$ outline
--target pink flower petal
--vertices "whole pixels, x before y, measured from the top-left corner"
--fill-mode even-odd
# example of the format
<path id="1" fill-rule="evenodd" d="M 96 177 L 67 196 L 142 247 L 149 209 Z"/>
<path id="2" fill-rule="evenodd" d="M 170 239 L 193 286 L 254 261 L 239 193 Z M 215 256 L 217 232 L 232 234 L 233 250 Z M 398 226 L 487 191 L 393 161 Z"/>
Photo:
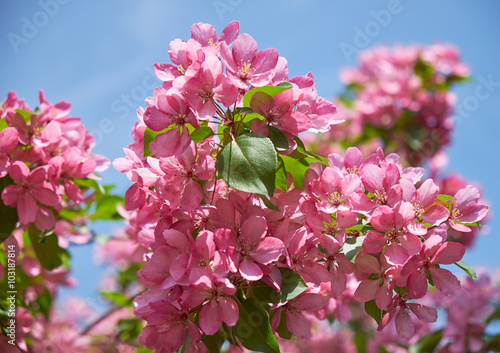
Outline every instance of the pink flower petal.
<path id="1" fill-rule="evenodd" d="M 408 304 L 407 304 L 411 311 L 416 314 L 417 317 L 422 321 L 430 323 L 435 322 L 437 319 L 437 309 L 433 308 L 419 304 L 414 303 L 410 303 Z"/>
<path id="2" fill-rule="evenodd" d="M 174 128 L 163 133 L 157 136 L 155 141 L 150 144 L 150 148 L 153 153 L 158 157 L 168 157 L 181 154 L 188 148 L 191 142 L 191 138 L 187 129 L 186 128 L 182 129 L 182 133 L 179 128 Z"/>
<path id="3" fill-rule="evenodd" d="M 281 255 L 285 247 L 283 243 L 280 239 L 272 237 L 267 237 L 261 241 L 257 247 L 250 252 L 250 256 L 256 261 L 262 264 L 266 265 L 272 262 L 277 260 Z"/>
<path id="4" fill-rule="evenodd" d="M 287 327 L 292 334 L 299 339 L 303 339 L 308 340 L 311 338 L 311 331 L 309 323 L 303 315 L 297 312 L 287 311 L 286 312 L 286 323 Z"/>
<path id="5" fill-rule="evenodd" d="M 367 234 L 364 240 L 362 245 L 364 250 L 368 253 L 370 253 L 374 254 L 378 253 L 382 250 L 385 245 L 387 240 L 384 234 L 374 231 L 370 230 Z"/>
<path id="6" fill-rule="evenodd" d="M 354 294 L 354 299 L 358 301 L 359 302 L 366 302 L 375 299 L 377 291 L 378 291 L 379 287 L 379 282 L 375 280 L 363 280 L 359 285 Z"/>
<path id="7" fill-rule="evenodd" d="M 405 310 L 401 309 L 400 309 L 396 315 L 395 320 L 396 330 L 398 334 L 401 338 L 409 340 L 413 337 L 415 330 L 413 322 L 410 316 Z"/>
<path id="8" fill-rule="evenodd" d="M 17 210 L 20 222 L 24 224 L 27 224 L 31 222 L 34 222 L 37 214 L 38 206 L 36 202 L 31 195 L 27 194 L 23 194 L 18 201 Z"/>
<path id="9" fill-rule="evenodd" d="M 238 306 L 234 300 L 228 297 L 219 297 L 219 310 L 221 319 L 229 326 L 235 326 L 238 320 L 239 315 L 239 311 Z"/>
<path id="10" fill-rule="evenodd" d="M 423 297 L 427 292 L 428 288 L 427 279 L 424 270 L 419 270 L 414 272 L 413 272 L 408 276 L 407 285 L 408 293 L 411 299 L 417 299 Z"/>
<path id="11" fill-rule="evenodd" d="M 431 275 L 434 282 L 436 288 L 440 291 L 446 296 L 452 294 L 457 290 L 461 288 L 459 280 L 449 271 L 445 269 L 439 268 L 431 268 Z"/>
<path id="12" fill-rule="evenodd" d="M 241 234 L 240 239 L 244 242 L 246 246 L 254 246 L 258 244 L 265 236 L 267 232 L 267 222 L 264 217 L 254 216 L 250 216 L 241 226 L 240 232 Z"/>
<path id="13" fill-rule="evenodd" d="M 239 269 L 239 271 L 242 276 L 243 277 L 249 281 L 256 281 L 262 278 L 263 276 L 263 272 L 261 268 L 256 264 L 252 262 L 245 258 L 241 263 Z"/>
<path id="14" fill-rule="evenodd" d="M 199 316 L 199 322 L 201 330 L 207 335 L 212 335 L 216 333 L 219 329 L 222 323 L 222 320 L 220 316 L 219 306 L 215 300 L 212 300 L 201 308 Z"/>
<path id="15" fill-rule="evenodd" d="M 465 248 L 462 244 L 455 242 L 446 242 L 439 247 L 431 261 L 434 264 L 452 264 L 457 262 L 461 260 L 465 252 Z"/>

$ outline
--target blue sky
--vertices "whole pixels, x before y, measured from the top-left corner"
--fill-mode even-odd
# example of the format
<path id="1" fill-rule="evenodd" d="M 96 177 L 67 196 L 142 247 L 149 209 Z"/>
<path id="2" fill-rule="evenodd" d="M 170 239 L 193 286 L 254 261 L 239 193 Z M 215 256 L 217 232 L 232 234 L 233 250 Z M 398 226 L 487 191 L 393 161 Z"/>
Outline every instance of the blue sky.
<path id="1" fill-rule="evenodd" d="M 135 110 L 159 83 L 150 70 L 154 62 L 168 62 L 168 43 L 175 38 L 189 39 L 191 24 L 198 22 L 211 23 L 219 32 L 232 20 L 240 21 L 240 32 L 247 32 L 257 40 L 260 49 L 274 47 L 288 60 L 291 76 L 313 73 L 319 94 L 328 98 L 340 93 L 341 87 L 337 73 L 341 67 L 354 64 L 355 55 L 343 48 L 359 49 L 363 46 L 442 42 L 455 44 L 461 49 L 463 60 L 471 65 L 473 80 L 455 90 L 462 108 L 457 118 L 460 122 L 457 126 L 449 153 L 450 160 L 449 169 L 458 172 L 469 180 L 481 182 L 484 196 L 491 202 L 491 220 L 488 225 L 489 233 L 482 235 L 474 248 L 463 259 L 474 266 L 499 267 L 500 223 L 494 214 L 499 214 L 500 191 L 497 185 L 500 120 L 500 25 L 500 1 L 369 0 L 345 1 L 293 0 L 282 1 L 242 0 L 137 1 L 127 0 L 91 1 L 63 0 L 41 0 L 37 1 L 1 1 L 0 6 L 0 100 L 5 99 L 7 92 L 13 89 L 34 108 L 38 101 L 38 90 L 43 88 L 50 102 L 65 100 L 72 104 L 71 116 L 78 116 L 96 137 L 98 144 L 94 151 L 112 160 L 123 155 L 122 147 L 131 142 L 130 130 L 136 119 Z M 77 293 L 95 301 L 99 267 L 88 264 L 91 254 L 91 245 L 73 249 L 75 274 L 81 285 L 79 289 L 64 293 Z M 102 175 L 107 183 L 116 183 L 118 192 L 124 192 L 129 186 L 128 180 L 115 170 L 111 169 Z M 478 99 L 477 88 L 480 84 L 487 89 L 488 97 L 483 93 Z M 98 225 L 102 232 L 109 230 L 110 225 Z M 364 42 L 360 37 L 364 33 Z"/>

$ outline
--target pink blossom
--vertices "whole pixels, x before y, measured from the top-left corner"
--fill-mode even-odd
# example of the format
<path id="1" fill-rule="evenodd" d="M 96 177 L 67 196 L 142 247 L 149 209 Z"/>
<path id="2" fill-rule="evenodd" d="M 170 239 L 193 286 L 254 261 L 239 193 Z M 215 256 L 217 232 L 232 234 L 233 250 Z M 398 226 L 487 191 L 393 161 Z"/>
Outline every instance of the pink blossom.
<path id="1" fill-rule="evenodd" d="M 229 326 L 235 326 L 239 316 L 238 310 L 238 306 L 234 300 L 228 296 L 235 295 L 236 287 L 226 278 L 217 278 L 215 274 L 209 270 L 203 269 L 195 269 L 191 272 L 190 279 L 191 284 L 188 289 L 184 294 L 183 305 L 193 308 L 207 301 L 202 307 L 199 315 L 201 328 L 205 334 L 212 335 L 216 333 L 224 322 Z"/>
<path id="2" fill-rule="evenodd" d="M 450 226 L 457 231 L 466 232 L 470 232 L 472 229 L 468 226 L 459 223 L 471 223 L 478 222 L 485 218 L 489 209 L 489 206 L 479 203 L 479 190 L 473 186 L 469 185 L 464 188 L 459 190 L 455 195 L 452 203 L 451 214 L 449 221 Z"/>
<path id="3" fill-rule="evenodd" d="M 18 216 L 21 223 L 26 224 L 33 222 L 38 218 L 41 229 L 51 229 L 54 223 L 54 216 L 50 217 L 49 211 L 37 204 L 37 202 L 49 206 L 54 206 L 59 203 L 59 199 L 55 192 L 45 184 L 47 177 L 47 168 L 43 167 L 38 167 L 31 172 L 24 162 L 16 161 L 12 163 L 9 174 L 17 184 L 7 186 L 2 193 L 2 198 L 5 204 L 13 207 L 17 207 Z M 49 222 L 44 222 L 46 216 Z"/>
<path id="4" fill-rule="evenodd" d="M 194 113 L 180 93 L 174 91 L 170 91 L 166 93 L 159 93 L 156 97 L 156 105 L 149 106 L 144 113 L 144 123 L 151 129 L 155 131 L 161 131 L 174 124 L 174 128 L 156 136 L 156 140 L 151 143 L 151 151 L 158 157 L 168 157 L 181 154 L 189 145 L 191 141 L 190 136 L 185 124 L 190 123 L 193 127 L 198 128 L 199 124 Z"/>
<path id="5" fill-rule="evenodd" d="M 286 325 L 289 331 L 296 337 L 300 339 L 305 339 L 307 340 L 311 338 L 311 331 L 310 324 L 302 312 L 305 311 L 311 311 L 320 310 L 326 303 L 326 299 L 321 295 L 311 292 L 305 292 L 287 302 L 277 304 L 270 309 L 278 309 L 271 320 L 271 326 L 275 332 L 280 323 L 281 318 L 281 314 L 284 310 L 286 321 Z"/>
<path id="6" fill-rule="evenodd" d="M 295 136 L 309 129 L 311 125 L 309 117 L 302 113 L 294 109 L 297 102 L 294 98 L 293 89 L 287 89 L 273 97 L 263 92 L 255 92 L 250 101 L 250 106 L 252 110 L 265 118 L 265 120 L 263 121 L 256 120 L 252 122 L 252 128 L 257 131 L 267 124 L 276 127 L 282 131 L 287 132 Z"/>
<path id="7" fill-rule="evenodd" d="M 239 21 L 231 21 L 224 29 L 218 39 L 217 33 L 213 26 L 209 24 L 203 23 L 196 23 L 191 26 L 191 38 L 195 40 L 199 43 L 204 47 L 208 46 L 213 48 L 218 49 L 220 42 L 226 42 L 229 47 L 236 39 L 238 35 L 239 29 Z"/>
<path id="8" fill-rule="evenodd" d="M 427 293 L 427 276 L 431 277 L 435 287 L 445 295 L 451 294 L 461 287 L 457 278 L 450 271 L 435 266 L 441 264 L 452 264 L 461 260 L 465 251 L 463 244 L 452 242 L 442 242 L 441 236 L 433 234 L 425 241 L 419 254 L 412 257 L 408 261 L 404 266 L 401 272 L 403 276 L 409 275 L 407 285 L 408 293 L 411 298 L 421 298 Z"/>
<path id="9" fill-rule="evenodd" d="M 414 303 L 408 303 L 406 298 L 397 294 L 392 300 L 387 309 L 387 311 L 383 317 L 378 327 L 378 331 L 381 331 L 395 316 L 395 322 L 396 330 L 399 336 L 404 339 L 408 339 L 412 338 L 415 332 L 415 327 L 410 315 L 411 311 L 422 321 L 431 323 L 437 321 L 437 309 L 423 305 Z"/>
<path id="10" fill-rule="evenodd" d="M 232 50 L 229 49 L 229 44 L 225 42 L 220 42 L 220 51 L 221 57 L 227 68 L 227 74 L 230 79 L 238 88 L 247 89 L 249 85 L 258 86 L 263 86 L 271 82 L 273 71 L 278 62 L 278 52 L 273 48 L 257 51 L 257 44 L 253 38 L 247 34 L 240 34 L 234 43 Z"/>
<path id="11" fill-rule="evenodd" d="M 267 223 L 264 217 L 252 216 L 243 222 L 239 230 L 238 235 L 231 229 L 217 229 L 215 233 L 215 240 L 216 244 L 219 248 L 227 253 L 233 272 L 237 271 L 246 279 L 250 281 L 256 281 L 262 278 L 264 274 L 261 265 L 267 265 L 276 260 L 280 257 L 284 249 L 284 244 L 280 239 L 268 236 L 266 236 L 267 230 Z"/>

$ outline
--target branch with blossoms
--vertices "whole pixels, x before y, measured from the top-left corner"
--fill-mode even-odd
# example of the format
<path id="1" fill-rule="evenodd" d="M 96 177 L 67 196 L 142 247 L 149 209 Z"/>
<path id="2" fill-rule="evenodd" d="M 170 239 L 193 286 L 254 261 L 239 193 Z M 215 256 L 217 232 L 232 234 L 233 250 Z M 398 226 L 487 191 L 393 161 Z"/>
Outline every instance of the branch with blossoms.
<path id="1" fill-rule="evenodd" d="M 312 75 L 289 78 L 286 60 L 274 49 L 259 50 L 251 35 L 239 34 L 239 24 L 233 21 L 218 37 L 211 25 L 198 23 L 192 26 L 189 41 L 175 40 L 168 46 L 171 63 L 155 64 L 155 71 L 163 83 L 146 102 L 146 109 L 138 111 L 139 121 L 134 128 L 134 142 L 125 149 L 126 157 L 115 160 L 114 167 L 124 173 L 133 184 L 125 195 L 126 210 L 147 214 L 154 236 L 139 236 L 138 241 L 152 251 L 138 274 L 140 281 L 148 290 L 134 300 L 134 313 L 148 323 L 139 335 L 139 342 L 154 350 L 172 353 L 180 349 L 218 352 L 226 340 L 232 345 L 263 352 L 280 352 L 277 337 L 307 339 L 312 337 L 308 314 L 323 318 L 336 315 L 330 303 L 346 291 L 349 274 L 355 273 L 358 283 L 353 297 L 356 301 L 365 303 L 365 311 L 377 321 L 380 331 L 393 321 L 400 338 L 409 339 L 416 333 L 412 315 L 425 323 L 437 321 L 437 310 L 418 302 L 426 293 L 430 284 L 446 296 L 461 288 L 457 277 L 441 266 L 455 264 L 471 273 L 470 267 L 461 261 L 465 250 L 463 245 L 447 239 L 448 230 L 468 231 L 486 217 L 488 206 L 480 202 L 478 188 L 467 186 L 450 195 L 444 194 L 432 179 L 423 179 L 424 169 L 415 167 L 404 167 L 395 153 L 387 155 L 380 149 L 365 158 L 359 148 L 351 147 L 342 155 L 334 153 L 324 156 L 307 150 L 299 135 L 304 132 L 328 132 L 341 122 L 332 103 L 317 95 Z"/>
<path id="2" fill-rule="evenodd" d="M 111 186 L 99 184 L 100 177 L 96 174 L 108 168 L 110 162 L 104 157 L 90 152 L 95 141 L 78 118 L 69 115 L 70 104 L 63 101 L 52 105 L 45 97 L 44 91 L 40 91 L 38 107 L 33 110 L 14 92 L 10 92 L 0 109 L 0 240 L 2 251 L 0 255 L 0 275 L 2 279 L 0 302 L 0 319 L 2 323 L 2 331 L 9 339 L 8 348 L 14 346 L 24 351 L 34 342 L 41 338 L 31 332 L 32 325 L 48 320 L 53 310 L 53 302 L 60 286 L 74 286 L 74 281 L 70 276 L 71 265 L 70 254 L 67 249 L 70 244 L 83 244 L 93 240 L 93 235 L 87 222 L 98 219 L 107 220 L 121 218 L 117 212 L 116 205 L 123 202 L 123 198 L 110 194 Z M 14 323 L 18 330 L 11 331 Z"/>
<path id="3" fill-rule="evenodd" d="M 310 137 L 316 150 L 326 153 L 344 151 L 349 147 L 356 146 L 366 154 L 374 152 L 378 147 L 382 147 L 386 153 L 396 152 L 400 157 L 403 165 L 417 167 L 428 161 L 443 159 L 443 149 L 450 144 L 454 124 L 453 113 L 456 97 L 451 90 L 455 84 L 469 81 L 469 67 L 460 60 L 458 48 L 448 44 L 397 46 L 392 47 L 380 46 L 360 52 L 357 66 L 343 68 L 340 73 L 340 79 L 345 85 L 344 91 L 336 100 L 338 109 L 347 122 L 328 133 L 330 138 L 318 138 Z"/>

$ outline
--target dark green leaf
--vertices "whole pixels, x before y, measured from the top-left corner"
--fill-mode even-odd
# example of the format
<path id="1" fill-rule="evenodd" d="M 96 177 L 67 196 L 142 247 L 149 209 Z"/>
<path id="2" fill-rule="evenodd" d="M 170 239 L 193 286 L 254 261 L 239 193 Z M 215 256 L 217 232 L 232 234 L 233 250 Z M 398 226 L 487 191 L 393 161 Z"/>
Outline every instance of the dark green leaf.
<path id="1" fill-rule="evenodd" d="M 364 306 L 367 314 L 376 320 L 377 324 L 380 324 L 380 322 L 382 318 L 386 311 L 380 310 L 376 304 L 375 300 L 371 300 L 371 301 L 366 302 Z"/>
<path id="2" fill-rule="evenodd" d="M 469 265 L 462 261 L 459 261 L 455 263 L 455 264 L 468 274 L 472 279 L 477 279 L 477 275 L 474 269 Z"/>
<path id="3" fill-rule="evenodd" d="M 282 131 L 273 126 L 268 126 L 268 136 L 269 138 L 273 143 L 277 151 L 285 151 L 289 149 L 289 146 L 288 141 L 286 137 Z"/>
<path id="4" fill-rule="evenodd" d="M 239 319 L 233 331 L 235 335 L 240 341 L 245 348 L 259 352 L 270 353 L 275 353 L 280 352 L 278 343 L 271 329 L 269 316 L 267 312 L 256 300 L 250 298 L 243 301 L 243 303 L 238 302 L 239 314 Z"/>
<path id="5" fill-rule="evenodd" d="M 34 224 L 30 223 L 28 230 L 29 237 L 35 251 L 36 256 L 42 266 L 48 270 L 52 270 L 59 266 L 61 266 L 63 262 L 62 257 L 66 256 L 66 252 L 58 246 L 58 239 L 57 234 L 53 233 L 47 236 L 43 236 L 42 232 L 36 228 Z"/>
<path id="6" fill-rule="evenodd" d="M 327 158 L 319 154 L 309 151 L 307 151 L 304 144 L 301 139 L 297 136 L 295 136 L 294 139 L 296 141 L 297 145 L 296 150 L 289 156 L 297 159 L 311 157 L 314 159 L 310 162 L 308 160 L 308 163 L 314 162 L 329 165 Z M 303 155 L 306 157 L 301 157 L 295 156 L 298 155 Z"/>
<path id="7" fill-rule="evenodd" d="M 367 352 L 366 347 L 367 334 L 366 333 L 359 330 L 356 334 L 354 338 L 354 342 L 358 353 L 365 353 Z"/>
<path id="8" fill-rule="evenodd" d="M 272 142 L 266 137 L 259 134 L 250 133 L 240 136 L 225 146 L 218 159 L 217 164 L 220 175 L 229 185 L 239 190 L 247 192 L 272 196 L 275 189 L 275 184 L 277 160 L 277 156 Z"/>
<path id="9" fill-rule="evenodd" d="M 52 306 L 52 296 L 49 290 L 45 289 L 43 292 L 37 295 L 36 303 L 37 307 L 36 310 L 37 312 L 41 312 L 47 320 L 49 316 L 49 312 Z"/>
<path id="10" fill-rule="evenodd" d="M 135 318 L 129 319 L 123 319 L 118 321 L 118 324 L 116 329 L 118 334 L 122 339 L 126 341 L 133 340 L 138 337 L 143 327 L 142 320 Z"/>
<path id="11" fill-rule="evenodd" d="M 417 353 L 433 353 L 441 340 L 443 331 L 442 330 L 438 330 L 438 331 L 433 332 L 422 337 L 419 340 L 412 348 L 413 351 Z"/>
<path id="12" fill-rule="evenodd" d="M 272 97 L 284 91 L 293 87 L 292 84 L 291 84 L 287 82 L 283 82 L 277 86 L 268 86 L 258 87 L 253 89 L 246 93 L 243 97 L 243 103 L 244 107 L 250 107 L 250 101 L 253 95 L 257 92 L 263 92 L 267 94 Z"/>
<path id="13" fill-rule="evenodd" d="M 205 344 L 208 349 L 209 353 L 220 353 L 222 345 L 225 341 L 224 336 L 221 331 L 220 329 L 218 332 L 213 335 L 207 335 L 203 334 L 201 337 L 201 341 Z"/>
<path id="14" fill-rule="evenodd" d="M 281 315 L 280 320 L 280 322 L 276 330 L 276 331 L 281 338 L 289 340 L 292 338 L 292 334 L 289 330 L 286 324 L 286 315 L 285 310 L 281 310 L 279 315 Z"/>
<path id="15" fill-rule="evenodd" d="M 278 206 L 279 205 L 274 204 L 267 196 L 263 195 L 258 195 L 264 203 L 266 207 L 272 210 L 277 211 L 279 212 L 280 210 Z"/>
<path id="16" fill-rule="evenodd" d="M 4 204 L 2 199 L 0 197 L 0 243 L 2 243 L 12 232 L 16 227 L 18 220 L 18 216 L 16 208 L 13 208 Z M 0 179 L 0 195 L 8 185 L 13 185 L 14 182 L 9 175 L 6 176 Z"/>
<path id="17" fill-rule="evenodd" d="M 288 185 L 287 180 L 287 176 L 283 161 L 282 159 L 278 159 L 278 167 L 276 173 L 276 187 L 283 191 L 287 191 Z"/>
<path id="18" fill-rule="evenodd" d="M 306 283 L 298 273 L 287 268 L 279 267 L 282 277 L 281 289 L 279 293 L 273 288 L 269 286 L 262 281 L 258 281 L 253 287 L 253 294 L 259 299 L 265 302 L 276 303 L 280 303 L 291 300 L 301 294 L 308 288 Z"/>
<path id="19" fill-rule="evenodd" d="M 497 304 L 496 309 L 493 314 L 492 314 L 484 321 L 487 323 L 491 323 L 489 322 L 500 320 L 500 305 L 498 305 Z"/>

